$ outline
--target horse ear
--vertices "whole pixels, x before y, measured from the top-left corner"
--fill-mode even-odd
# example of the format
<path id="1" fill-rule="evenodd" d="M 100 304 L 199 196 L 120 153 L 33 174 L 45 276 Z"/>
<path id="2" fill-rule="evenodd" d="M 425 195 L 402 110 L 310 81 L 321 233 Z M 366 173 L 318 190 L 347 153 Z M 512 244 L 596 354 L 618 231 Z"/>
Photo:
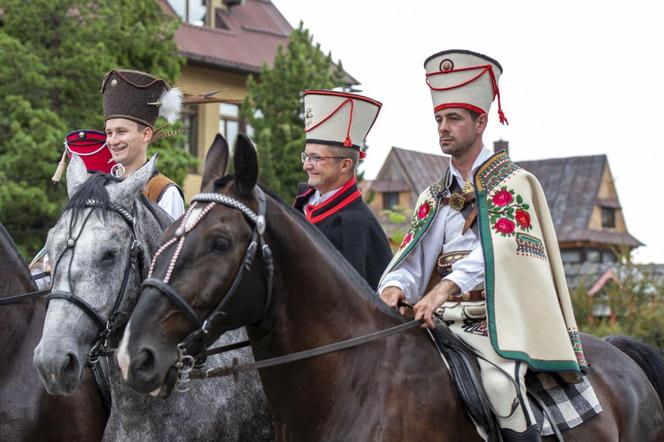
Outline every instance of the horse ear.
<path id="1" fill-rule="evenodd" d="M 235 186 L 238 192 L 242 196 L 248 196 L 253 189 L 257 181 L 258 173 L 258 164 L 256 151 L 253 145 L 249 139 L 245 134 L 239 134 L 236 143 L 234 156 Z"/>
<path id="2" fill-rule="evenodd" d="M 71 198 L 79 187 L 86 181 L 89 176 L 85 165 L 81 158 L 77 155 L 73 155 L 67 168 L 67 172 L 66 176 L 68 197 Z"/>
<path id="3" fill-rule="evenodd" d="M 155 170 L 157 159 L 157 154 L 155 153 L 147 163 L 123 181 L 114 185 L 107 187 L 109 195 L 114 202 L 123 206 L 124 207 L 131 207 L 138 194 L 152 177 Z"/>
<path id="4" fill-rule="evenodd" d="M 204 171 L 200 188 L 201 192 L 217 179 L 223 177 L 227 167 L 229 151 L 227 142 L 221 134 L 217 134 L 207 153 L 204 167 Z"/>

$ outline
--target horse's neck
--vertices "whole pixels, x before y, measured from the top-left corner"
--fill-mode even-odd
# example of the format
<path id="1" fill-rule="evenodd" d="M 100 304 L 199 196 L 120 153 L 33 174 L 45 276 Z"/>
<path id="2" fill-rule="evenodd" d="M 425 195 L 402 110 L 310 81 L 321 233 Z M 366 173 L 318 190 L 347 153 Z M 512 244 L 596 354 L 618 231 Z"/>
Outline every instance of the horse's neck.
<path id="1" fill-rule="evenodd" d="M 0 298 L 26 293 L 36 290 L 27 267 L 13 245 L 7 238 L 2 238 L 0 246 L 0 272 L 3 276 L 0 280 Z M 11 305 L 0 306 L 0 348 L 7 350 L 20 345 L 27 331 L 31 328 L 33 316 L 36 310 L 36 300 L 28 300 L 23 302 Z"/>
<path id="2" fill-rule="evenodd" d="M 306 346 L 320 345 L 372 332 L 399 323 L 399 319 L 390 313 L 382 306 L 378 297 L 359 277 L 351 265 L 332 249 L 322 235 L 313 234 L 286 214 L 282 214 L 277 228 L 270 229 L 276 268 L 274 298 L 272 302 L 273 314 L 275 318 L 274 333 L 285 347 L 274 351 L 287 351 L 302 350 L 289 347 L 294 341 L 287 336 L 306 336 Z"/>
<path id="3" fill-rule="evenodd" d="M 384 426 L 384 414 L 389 408 L 400 409 L 397 396 L 406 391 L 409 408 L 441 399 L 431 397 L 436 393 L 452 408 L 454 397 L 447 388 L 449 381 L 437 356 L 420 330 L 411 330 L 364 345 L 271 368 L 260 373 L 278 431 L 300 440 L 320 440 L 324 434 L 337 434 L 342 426 L 350 432 L 352 440 L 374 440 L 376 435 L 370 429 L 399 426 L 395 422 Z M 331 249 L 324 237 L 311 231 L 292 219 L 292 215 L 281 214 L 277 228 L 268 223 L 270 244 L 275 258 L 275 289 L 272 308 L 264 325 L 269 331 L 261 333 L 261 327 L 248 327 L 256 360 L 289 354 L 364 335 L 400 324 L 406 320 L 387 308 L 340 255 Z M 407 392 L 413 381 L 422 389 L 421 400 Z M 371 404 L 358 407 L 358 403 Z"/>

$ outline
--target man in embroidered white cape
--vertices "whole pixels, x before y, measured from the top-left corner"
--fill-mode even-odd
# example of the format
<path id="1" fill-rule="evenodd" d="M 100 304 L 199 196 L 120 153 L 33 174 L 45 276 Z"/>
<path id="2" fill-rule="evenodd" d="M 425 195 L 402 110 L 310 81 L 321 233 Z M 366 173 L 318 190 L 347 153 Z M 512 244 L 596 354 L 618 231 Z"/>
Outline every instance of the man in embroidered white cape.
<path id="1" fill-rule="evenodd" d="M 382 300 L 395 309 L 404 298 L 414 303 L 414 318 L 424 320 L 423 327 L 434 327 L 434 312 L 438 311 L 449 328 L 482 355 L 515 378 L 510 380 L 497 368 L 480 360 L 482 381 L 496 413 L 504 440 L 540 441 L 538 429 L 526 400 L 524 377 L 528 367 L 577 375 L 584 364 L 582 351 L 573 344 L 573 331 L 578 339 L 551 220 L 541 188 L 534 177 L 510 162 L 505 153 L 494 155 L 483 146 L 482 136 L 487 124 L 487 114 L 494 96 L 500 97 L 497 82 L 502 70 L 498 62 L 486 56 L 468 51 L 445 51 L 429 57 L 425 63 L 428 84 L 431 89 L 441 149 L 452 158 L 445 182 L 432 184 L 419 198 L 410 231 L 381 279 L 378 290 Z M 426 293 L 438 256 L 451 252 L 464 257 L 453 262 L 450 273 Z M 475 190 L 477 199 L 472 214 L 451 207 L 451 190 L 464 188 L 464 195 L 471 196 L 471 184 Z M 536 334 L 530 318 L 544 321 L 546 331 L 553 330 L 552 358 L 548 358 L 547 349 L 542 350 L 541 337 L 519 339 L 521 335 Z M 530 296 L 528 285 L 519 271 L 510 272 L 515 267 L 533 273 L 538 296 Z M 535 315 L 527 303 L 543 301 L 545 315 Z M 481 293 L 485 299 L 470 299 L 469 293 Z M 480 235 L 470 227 L 478 222 Z M 499 116 L 505 121 L 499 101 Z"/>

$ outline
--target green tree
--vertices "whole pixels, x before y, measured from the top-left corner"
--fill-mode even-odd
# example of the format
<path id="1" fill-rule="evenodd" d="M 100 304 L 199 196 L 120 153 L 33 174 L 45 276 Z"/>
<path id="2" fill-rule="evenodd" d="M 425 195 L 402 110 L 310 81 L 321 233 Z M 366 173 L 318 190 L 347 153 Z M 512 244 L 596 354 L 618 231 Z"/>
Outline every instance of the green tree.
<path id="1" fill-rule="evenodd" d="M 570 290 L 571 298 L 578 326 L 581 331 L 601 337 L 605 336 L 622 334 L 634 337 L 664 351 L 664 300 L 662 296 L 664 292 L 664 284 L 649 270 L 647 265 L 632 264 L 628 259 L 624 259 L 624 263 L 616 266 L 616 272 L 619 282 L 611 280 L 606 283 L 602 289 L 591 297 L 588 293 L 588 289 L 594 282 L 596 276 L 583 281 L 577 288 Z M 602 305 L 609 307 L 612 314 L 610 318 L 593 317 L 593 308 Z"/>
<path id="2" fill-rule="evenodd" d="M 0 0 L 0 9 L 4 10 L 3 25 L 0 29 L 0 220 L 12 235 L 25 256 L 31 256 L 44 242 L 47 230 L 59 216 L 66 196 L 63 185 L 53 185 L 50 180 L 62 152 L 64 135 L 69 131 L 85 128 L 103 129 L 103 118 L 100 88 L 103 75 L 115 66 L 150 72 L 172 83 L 178 77 L 183 60 L 178 54 L 173 35 L 180 21 L 166 15 L 155 0 L 101 0 L 93 2 L 78 0 Z M 159 168 L 181 183 L 187 170 L 195 161 L 189 154 L 176 147 L 177 139 L 160 140 L 152 150 L 160 153 Z"/>
<path id="3" fill-rule="evenodd" d="M 247 85 L 248 93 L 244 108 L 244 114 L 254 130 L 254 139 L 258 152 L 261 173 L 260 182 L 289 202 L 295 196 L 297 185 L 304 178 L 299 153 L 303 150 L 305 142 L 302 95 L 302 91 L 306 89 L 334 88 L 343 86 L 345 76 L 341 62 L 335 65 L 330 54 L 325 55 L 318 44 L 313 44 L 313 38 L 300 21 L 299 27 L 291 33 L 288 45 L 285 49 L 279 48 L 272 67 L 263 65 L 259 79 L 249 78 Z"/>

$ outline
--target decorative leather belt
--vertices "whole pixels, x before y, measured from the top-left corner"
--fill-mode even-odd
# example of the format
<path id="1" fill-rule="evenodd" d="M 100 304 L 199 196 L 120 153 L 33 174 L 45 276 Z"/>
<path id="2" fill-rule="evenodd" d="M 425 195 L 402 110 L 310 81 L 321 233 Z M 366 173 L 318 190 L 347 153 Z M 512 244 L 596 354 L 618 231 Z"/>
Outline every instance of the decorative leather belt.
<path id="1" fill-rule="evenodd" d="M 466 257 L 470 254 L 470 251 L 464 250 L 457 251 L 444 253 L 442 251 L 437 260 L 437 270 L 438 274 L 442 279 L 449 275 L 452 271 L 452 265 L 456 262 Z"/>
<path id="2" fill-rule="evenodd" d="M 452 271 L 452 267 L 454 263 L 468 256 L 471 251 L 462 250 L 450 252 L 440 254 L 437 260 L 437 272 L 441 279 L 442 279 L 449 275 Z M 474 290 L 451 297 L 447 302 L 478 302 L 485 301 L 486 297 L 483 289 L 477 289 L 479 290 Z"/>

